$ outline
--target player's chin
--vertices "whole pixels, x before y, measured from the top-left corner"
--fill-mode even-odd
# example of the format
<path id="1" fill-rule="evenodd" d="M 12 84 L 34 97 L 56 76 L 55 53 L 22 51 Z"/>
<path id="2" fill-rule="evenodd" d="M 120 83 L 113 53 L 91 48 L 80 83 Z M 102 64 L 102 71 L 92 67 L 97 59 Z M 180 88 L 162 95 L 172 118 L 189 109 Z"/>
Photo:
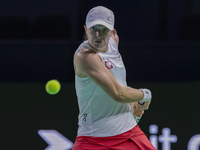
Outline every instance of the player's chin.
<path id="1" fill-rule="evenodd" d="M 97 49 L 100 49 L 104 47 L 102 43 L 97 43 L 97 45 L 96 43 L 94 47 Z"/>
<path id="2" fill-rule="evenodd" d="M 95 45 L 98 46 L 102 46 L 103 44 L 103 42 L 95 42 Z"/>

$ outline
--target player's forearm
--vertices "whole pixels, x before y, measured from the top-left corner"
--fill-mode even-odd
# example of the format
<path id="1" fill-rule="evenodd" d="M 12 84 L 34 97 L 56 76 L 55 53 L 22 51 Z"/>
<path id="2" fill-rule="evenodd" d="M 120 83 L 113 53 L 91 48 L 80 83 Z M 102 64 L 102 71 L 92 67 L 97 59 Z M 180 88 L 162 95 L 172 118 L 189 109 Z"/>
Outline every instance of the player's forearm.
<path id="1" fill-rule="evenodd" d="M 135 89 L 127 86 L 123 86 L 118 92 L 119 92 L 119 95 L 117 101 L 121 103 L 130 103 L 140 101 L 143 99 L 144 95 L 142 91 L 142 90 Z"/>
<path id="2" fill-rule="evenodd" d="M 140 103 L 140 105 L 151 100 L 152 96 L 151 91 L 147 89 L 135 89 L 130 87 L 124 86 L 122 86 L 122 87 L 118 89 L 118 97 L 117 101 L 121 103 L 130 103 L 139 101 Z"/>

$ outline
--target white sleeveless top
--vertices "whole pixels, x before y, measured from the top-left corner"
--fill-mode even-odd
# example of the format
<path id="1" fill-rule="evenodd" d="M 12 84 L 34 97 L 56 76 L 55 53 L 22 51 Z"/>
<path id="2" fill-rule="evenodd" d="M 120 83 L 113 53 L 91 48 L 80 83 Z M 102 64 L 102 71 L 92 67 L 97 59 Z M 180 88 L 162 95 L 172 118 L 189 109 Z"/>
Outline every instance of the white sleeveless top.
<path id="1" fill-rule="evenodd" d="M 135 120 L 129 103 L 121 103 L 117 102 L 111 97 L 98 85 L 94 81 L 88 77 L 82 78 L 78 77 L 75 73 L 75 82 L 76 92 L 78 100 L 79 109 L 78 126 L 79 124 L 78 132 L 78 136 L 86 136 L 101 137 L 105 137 L 117 135 L 125 132 L 133 128 L 137 124 Z M 114 38 L 109 38 L 109 48 L 107 52 L 103 53 L 98 52 L 102 59 L 103 64 L 105 65 L 114 76 L 120 85 L 125 86 L 127 85 L 126 80 L 126 73 L 124 65 L 120 54 L 119 54 L 117 45 L 113 39 Z M 82 48 L 95 50 L 89 45 L 87 41 L 84 41 L 78 48 L 75 54 Z"/>

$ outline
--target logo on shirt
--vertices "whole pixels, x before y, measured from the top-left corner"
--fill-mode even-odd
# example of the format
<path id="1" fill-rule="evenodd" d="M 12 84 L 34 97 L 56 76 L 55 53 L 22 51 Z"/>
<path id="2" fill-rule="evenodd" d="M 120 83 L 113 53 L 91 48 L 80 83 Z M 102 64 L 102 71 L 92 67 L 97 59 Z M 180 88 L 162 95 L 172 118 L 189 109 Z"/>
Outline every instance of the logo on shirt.
<path id="1" fill-rule="evenodd" d="M 110 61 L 105 61 L 105 65 L 107 69 L 112 69 L 113 67 L 113 66 Z"/>
<path id="2" fill-rule="evenodd" d="M 83 122 L 86 122 L 87 114 L 85 113 L 84 115 Z"/>

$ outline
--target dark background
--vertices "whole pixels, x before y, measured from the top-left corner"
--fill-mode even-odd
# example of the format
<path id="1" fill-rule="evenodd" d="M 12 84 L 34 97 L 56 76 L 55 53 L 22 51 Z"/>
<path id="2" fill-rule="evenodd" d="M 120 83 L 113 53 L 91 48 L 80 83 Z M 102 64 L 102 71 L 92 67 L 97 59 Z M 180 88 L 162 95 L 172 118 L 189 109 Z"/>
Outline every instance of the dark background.
<path id="1" fill-rule="evenodd" d="M 41 129 L 52 129 L 56 130 L 73 142 L 76 136 L 77 128 L 78 108 L 74 85 L 73 54 L 82 41 L 82 37 L 84 33 L 83 27 L 87 13 L 92 7 L 100 5 L 110 8 L 115 13 L 115 27 L 120 38 L 119 49 L 126 67 L 127 73 L 127 81 L 130 86 L 137 88 L 146 87 L 152 90 L 153 94 L 153 99 L 150 109 L 145 114 L 140 122 L 140 126 L 149 138 L 150 135 L 148 127 L 152 124 L 158 125 L 159 129 L 157 136 L 162 135 L 162 129 L 166 127 L 171 128 L 171 134 L 176 135 L 179 141 L 170 145 L 172 150 L 187 149 L 187 144 L 190 138 L 196 134 L 200 134 L 199 123 L 200 112 L 198 108 L 200 104 L 199 100 L 200 80 L 200 65 L 199 61 L 200 53 L 200 2 L 196 0 L 133 0 L 116 1 L 106 0 L 97 1 L 85 0 L 50 0 L 46 1 L 42 0 L 27 1 L 23 0 L 0 0 L 0 96 L 0 102 L 1 120 L 0 127 L 1 149 L 9 150 L 16 149 L 22 150 L 27 149 L 45 149 L 48 145 L 36 132 Z M 44 89 L 46 82 L 51 79 L 57 79 L 61 82 L 62 88 L 58 94 L 53 96 L 46 93 Z M 160 142 L 158 150 L 163 148 Z"/>

